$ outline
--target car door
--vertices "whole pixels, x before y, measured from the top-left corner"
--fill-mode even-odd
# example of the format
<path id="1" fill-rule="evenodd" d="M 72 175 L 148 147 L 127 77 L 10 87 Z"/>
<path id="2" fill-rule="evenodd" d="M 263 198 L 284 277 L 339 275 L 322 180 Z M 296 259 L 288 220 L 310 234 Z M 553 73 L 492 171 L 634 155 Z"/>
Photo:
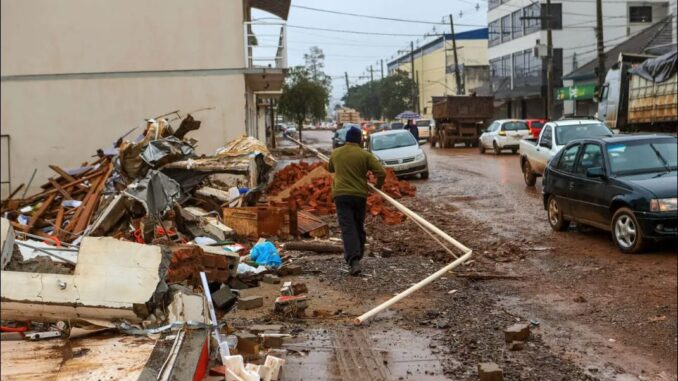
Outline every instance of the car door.
<path id="1" fill-rule="evenodd" d="M 546 125 L 543 129 L 536 147 L 535 150 L 534 163 L 530 163 L 535 171 L 542 174 L 551 156 L 551 152 L 553 136 L 553 127 L 550 125 Z"/>
<path id="2" fill-rule="evenodd" d="M 575 173 L 574 174 L 576 159 L 580 149 L 580 145 L 573 145 L 565 150 L 561 156 L 558 162 L 552 165 L 553 171 L 551 194 L 555 196 L 560 203 L 563 214 L 569 218 L 574 218 L 574 209 L 573 200 Z"/>
<path id="3" fill-rule="evenodd" d="M 481 136 L 481 138 L 483 146 L 488 147 L 492 147 L 492 144 L 493 138 L 496 133 L 499 129 L 500 127 L 500 123 L 498 122 L 493 122 L 487 129 L 485 133 Z"/>
<path id="4" fill-rule="evenodd" d="M 574 184 L 572 198 L 573 212 L 581 222 L 602 228 L 607 228 L 609 225 L 610 214 L 609 207 L 609 189 L 607 180 L 602 178 L 587 176 L 587 170 L 594 167 L 605 168 L 602 147 L 596 143 L 585 143 L 575 165 L 574 178 L 571 180 Z"/>

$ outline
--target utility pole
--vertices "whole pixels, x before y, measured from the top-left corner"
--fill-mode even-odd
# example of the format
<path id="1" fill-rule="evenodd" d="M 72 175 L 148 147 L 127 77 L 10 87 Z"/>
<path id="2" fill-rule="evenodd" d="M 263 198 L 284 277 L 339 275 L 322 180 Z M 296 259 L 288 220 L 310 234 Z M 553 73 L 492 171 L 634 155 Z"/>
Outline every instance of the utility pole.
<path id="1" fill-rule="evenodd" d="M 383 59 L 380 60 L 381 68 L 381 78 L 383 81 L 384 77 L 384 64 Z"/>
<path id="2" fill-rule="evenodd" d="M 416 110 L 413 110 L 417 113 L 420 114 L 420 105 L 419 98 L 417 95 Z M 415 84 L 418 92 L 419 86 L 419 78 L 418 74 L 419 72 L 417 70 L 416 75 L 416 77 Z"/>
<path id="3" fill-rule="evenodd" d="M 275 100 L 271 98 L 269 99 L 270 111 L 270 124 L 271 142 L 271 146 L 272 148 L 276 148 L 275 123 Z"/>
<path id="4" fill-rule="evenodd" d="M 456 91 L 457 95 L 463 95 L 465 91 L 462 87 L 461 80 L 458 63 L 458 56 L 457 52 L 456 39 L 454 29 L 453 17 L 450 13 L 449 17 L 452 37 L 453 50 L 454 56 L 454 63 L 455 67 L 454 74 L 455 72 Z"/>
<path id="5" fill-rule="evenodd" d="M 553 116 L 554 82 L 553 48 L 552 43 L 552 26 L 551 22 L 552 18 L 551 9 L 551 0 L 546 0 L 546 12 L 547 34 L 547 76 L 546 119 L 550 120 Z"/>
<path id="6" fill-rule="evenodd" d="M 374 66 L 370 65 L 370 82 L 373 82 L 374 81 L 373 72 L 373 67 Z"/>
<path id="7" fill-rule="evenodd" d="M 413 84 L 412 85 L 412 107 L 414 112 L 416 107 L 418 103 L 416 100 L 417 96 L 416 95 L 416 83 L 415 79 L 414 62 L 414 43 L 415 42 L 411 41 L 411 52 L 410 56 L 411 70 L 411 76 Z"/>
<path id="8" fill-rule="evenodd" d="M 345 79 L 347 90 L 347 94 L 349 89 L 350 88 L 349 85 L 349 80 L 347 72 L 345 72 Z"/>
<path id="9" fill-rule="evenodd" d="M 602 0 L 596 0 L 596 28 L 597 50 L 597 88 L 599 92 L 604 84 L 605 74 L 605 58 L 606 60 L 604 49 L 603 23 L 602 8 Z"/>

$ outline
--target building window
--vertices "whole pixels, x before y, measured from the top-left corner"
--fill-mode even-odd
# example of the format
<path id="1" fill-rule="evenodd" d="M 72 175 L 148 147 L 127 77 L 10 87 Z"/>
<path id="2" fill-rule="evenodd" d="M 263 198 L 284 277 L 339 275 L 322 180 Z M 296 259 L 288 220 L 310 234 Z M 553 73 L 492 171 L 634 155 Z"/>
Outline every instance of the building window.
<path id="1" fill-rule="evenodd" d="M 629 9 L 629 22 L 634 23 L 652 23 L 652 6 L 630 6 Z"/>
<path id="2" fill-rule="evenodd" d="M 526 85 L 525 79 L 526 75 L 525 68 L 525 56 L 523 50 L 522 52 L 513 53 L 513 60 L 512 64 L 513 74 L 513 87 L 516 88 L 522 87 Z"/>
<path id="3" fill-rule="evenodd" d="M 511 55 L 507 55 L 502 57 L 502 72 L 501 76 L 504 77 L 510 77 L 511 75 Z"/>
<path id="4" fill-rule="evenodd" d="M 562 4 L 558 3 L 559 4 L 551 4 L 550 7 L 551 18 L 550 23 L 553 30 L 562 30 Z M 547 14 L 547 7 L 544 5 L 542 5 L 541 10 L 541 15 L 542 19 L 546 20 Z M 547 29 L 547 24 L 545 21 L 541 26 L 542 31 Z"/>
<path id="5" fill-rule="evenodd" d="M 524 51 L 525 63 L 525 69 L 526 83 L 535 84 L 540 84 L 540 81 L 542 69 L 542 60 L 534 55 L 533 50 L 529 49 Z"/>
<path id="6" fill-rule="evenodd" d="M 523 21 L 522 19 L 523 15 L 523 11 L 522 9 L 512 13 L 512 35 L 514 39 L 522 36 L 523 34 Z"/>
<path id="7" fill-rule="evenodd" d="M 524 34 L 526 35 L 540 30 L 540 16 L 541 16 L 539 3 L 535 3 L 523 9 L 525 18 L 523 23 L 524 29 Z"/>
<path id="8" fill-rule="evenodd" d="M 490 23 L 488 29 L 488 34 L 489 34 L 488 38 L 488 42 L 489 46 L 494 46 L 499 44 L 501 39 L 501 35 L 500 20 L 496 20 L 496 21 Z"/>
<path id="9" fill-rule="evenodd" d="M 511 15 L 507 15 L 501 18 L 501 42 L 511 41 Z"/>

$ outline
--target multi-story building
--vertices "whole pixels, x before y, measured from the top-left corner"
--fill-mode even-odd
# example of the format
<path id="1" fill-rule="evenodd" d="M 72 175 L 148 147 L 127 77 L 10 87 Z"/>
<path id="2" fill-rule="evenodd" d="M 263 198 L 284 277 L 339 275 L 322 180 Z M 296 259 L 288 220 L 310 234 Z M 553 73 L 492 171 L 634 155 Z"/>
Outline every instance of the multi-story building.
<path id="1" fill-rule="evenodd" d="M 411 74 L 414 66 L 414 79 L 417 83 L 417 90 L 418 110 L 412 111 L 418 111 L 423 118 L 432 118 L 432 97 L 457 94 L 455 75 L 452 34 L 444 34 L 425 44 L 390 61 L 387 66 L 389 74 L 399 70 Z M 483 88 L 488 88 L 489 78 L 489 71 L 487 51 L 488 32 L 487 27 L 455 34 L 457 49 L 457 61 L 459 65 L 461 84 L 465 95 Z"/>
<path id="2" fill-rule="evenodd" d="M 144 126 L 144 118 L 159 116 L 178 109 L 184 113 L 207 108 L 194 116 L 203 122 L 201 128 L 189 135 L 199 141 L 198 153 L 212 153 L 229 140 L 246 133 L 264 140 L 267 100 L 280 92 L 286 69 L 285 22 L 291 0 L 205 0 L 196 2 L 181 0 L 110 0 L 1 0 L 1 63 L 2 193 L 6 196 L 7 189 L 28 181 L 34 168 L 38 171 L 32 185 L 42 184 L 51 175 L 47 165 L 54 163 L 66 168 L 78 166 L 100 148 L 107 148 L 131 127 Z M 279 21 L 251 22 L 251 12 L 254 7 L 278 17 Z"/>
<path id="3" fill-rule="evenodd" d="M 505 117 L 528 118 L 543 118 L 546 114 L 546 91 L 547 85 L 546 64 L 536 53 L 543 55 L 547 41 L 546 2 L 533 0 L 488 0 L 489 56 L 492 89 L 500 107 L 499 113 Z M 551 5 L 550 25 L 552 30 L 554 79 L 554 88 L 563 87 L 562 77 L 596 56 L 596 0 L 552 0 Z M 613 46 L 638 33 L 649 26 L 666 18 L 675 6 L 675 0 L 645 0 L 641 1 L 623 0 L 602 0 L 604 41 L 606 47 Z M 551 119 L 574 113 L 574 103 L 569 101 L 556 101 Z M 540 44 L 543 49 L 535 49 Z"/>

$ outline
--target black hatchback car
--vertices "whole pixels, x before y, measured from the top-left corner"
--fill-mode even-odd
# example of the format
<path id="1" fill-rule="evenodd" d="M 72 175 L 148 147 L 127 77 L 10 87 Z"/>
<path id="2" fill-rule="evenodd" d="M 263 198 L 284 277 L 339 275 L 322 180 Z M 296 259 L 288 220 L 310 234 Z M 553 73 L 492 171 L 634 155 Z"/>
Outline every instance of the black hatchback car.
<path id="1" fill-rule="evenodd" d="M 610 137 L 580 140 L 569 143 L 552 158 L 545 171 L 543 179 L 543 201 L 551 227 L 557 231 L 566 230 L 571 221 L 610 231 L 614 242 L 623 253 L 636 253 L 641 251 L 647 242 L 678 237 L 677 185 L 678 155 L 677 150 L 678 142 L 676 136 L 648 135 L 619 135 Z"/>

